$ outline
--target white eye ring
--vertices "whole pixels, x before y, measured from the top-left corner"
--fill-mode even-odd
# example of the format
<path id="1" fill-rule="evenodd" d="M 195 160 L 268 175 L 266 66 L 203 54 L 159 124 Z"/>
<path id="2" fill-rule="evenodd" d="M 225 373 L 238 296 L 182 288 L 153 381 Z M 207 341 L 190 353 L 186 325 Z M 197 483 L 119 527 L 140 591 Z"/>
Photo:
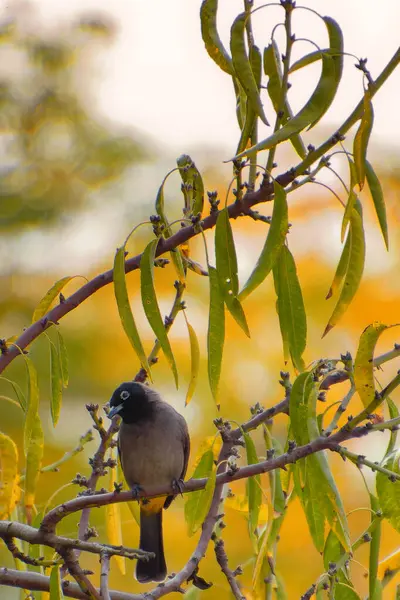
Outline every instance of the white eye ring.
<path id="1" fill-rule="evenodd" d="M 130 397 L 130 393 L 127 391 L 125 390 L 120 393 L 120 398 L 123 400 L 125 400 Z"/>

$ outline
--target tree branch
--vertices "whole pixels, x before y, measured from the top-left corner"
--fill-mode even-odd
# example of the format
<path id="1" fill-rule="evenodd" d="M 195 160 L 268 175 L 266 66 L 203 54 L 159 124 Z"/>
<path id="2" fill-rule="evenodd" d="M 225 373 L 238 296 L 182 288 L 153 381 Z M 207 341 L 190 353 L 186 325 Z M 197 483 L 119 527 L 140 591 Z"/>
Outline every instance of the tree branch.
<path id="1" fill-rule="evenodd" d="M 109 580 L 110 562 L 110 556 L 107 552 L 101 555 L 101 563 L 100 586 L 100 591 L 102 600 L 111 600 L 108 581 Z"/>
<path id="2" fill-rule="evenodd" d="M 215 544 L 214 548 L 217 561 L 222 571 L 226 577 L 232 592 L 233 596 L 238 600 L 245 600 L 245 596 L 243 595 L 239 586 L 236 580 L 236 577 L 238 573 L 231 570 L 228 565 L 228 557 L 225 550 L 224 543 L 223 539 L 215 540 Z"/>

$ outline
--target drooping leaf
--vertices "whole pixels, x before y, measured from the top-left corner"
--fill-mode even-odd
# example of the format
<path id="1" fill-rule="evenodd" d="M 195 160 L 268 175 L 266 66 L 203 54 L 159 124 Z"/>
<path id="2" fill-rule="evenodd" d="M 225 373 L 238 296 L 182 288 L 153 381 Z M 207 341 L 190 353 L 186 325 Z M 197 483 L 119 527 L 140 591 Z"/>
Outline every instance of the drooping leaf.
<path id="1" fill-rule="evenodd" d="M 106 526 L 107 538 L 110 544 L 116 546 L 123 546 L 121 517 L 120 508 L 121 504 L 110 504 L 106 506 Z M 118 483 L 116 476 L 116 467 L 112 468 L 110 466 L 108 474 L 108 492 L 115 492 L 115 484 Z M 121 556 L 115 556 L 114 558 L 120 573 L 124 576 L 126 571 L 125 558 Z M 110 452 L 110 459 L 115 460 L 116 456 L 112 448 Z"/>
<path id="2" fill-rule="evenodd" d="M 59 294 L 62 290 L 73 278 L 72 276 L 68 276 L 62 278 L 56 282 L 52 286 L 41 300 L 35 309 L 33 315 L 32 320 L 32 324 L 40 319 L 47 313 L 50 306 L 53 301 Z"/>
<path id="3" fill-rule="evenodd" d="M 16 445 L 10 437 L 0 431 L 0 520 L 8 520 L 11 516 L 11 514 L 19 500 L 20 494 L 18 468 L 18 450 Z"/>
<path id="4" fill-rule="evenodd" d="M 388 476 L 378 471 L 376 477 L 376 488 L 380 506 L 383 513 L 384 518 L 388 519 L 393 528 L 398 532 L 400 532 L 400 481 L 397 480 L 393 482 L 389 480 Z M 391 471 L 397 475 L 400 475 L 399 461 L 400 459 L 400 450 L 396 449 L 382 461 L 381 466 Z"/>
<path id="5" fill-rule="evenodd" d="M 225 208 L 219 212 L 216 225 L 215 238 L 215 245 L 216 265 L 219 283 L 226 306 L 238 324 L 249 338 L 250 335 L 245 315 L 239 299 L 237 298 L 239 286 L 236 251 L 232 231 L 229 219 L 228 210 Z"/>
<path id="6" fill-rule="evenodd" d="M 28 356 L 24 356 L 28 374 L 28 404 L 26 412 L 24 427 L 24 446 L 25 454 L 27 453 L 29 446 L 30 440 L 35 423 L 39 405 L 39 391 L 37 379 L 37 373 L 34 364 Z"/>
<path id="7" fill-rule="evenodd" d="M 194 162 L 189 155 L 184 154 L 177 159 L 177 163 L 184 186 L 186 186 L 189 202 L 185 213 L 187 217 L 194 215 L 201 214 L 203 210 L 204 200 L 204 187 L 201 175 Z"/>
<path id="8" fill-rule="evenodd" d="M 0 380 L 1 380 L 5 381 L 11 385 L 14 391 L 22 410 L 25 412 L 26 410 L 27 405 L 27 401 L 25 395 L 20 387 L 17 383 L 2 376 L 0 376 Z"/>
<path id="9" fill-rule="evenodd" d="M 315 62 L 322 59 L 323 55 L 327 54 L 331 56 L 335 56 L 339 53 L 335 50 L 331 50 L 330 48 L 324 48 L 326 49 L 317 50 L 306 55 L 292 64 L 289 69 L 289 74 L 291 74 L 298 70 Z"/>
<path id="10" fill-rule="evenodd" d="M 325 543 L 323 555 L 324 570 L 329 571 L 330 565 L 332 563 L 336 564 L 345 555 L 345 550 L 343 546 L 334 531 L 330 530 Z M 337 570 L 336 577 L 338 582 L 345 583 L 353 587 L 348 576 L 348 568 L 346 564 L 343 567 Z"/>
<path id="11" fill-rule="evenodd" d="M 288 120 L 293 118 L 293 113 L 289 104 L 287 97 L 283 100 L 283 106 L 281 109 L 282 93 L 282 81 L 283 75 L 281 65 L 279 49 L 274 39 L 271 44 L 264 49 L 264 72 L 268 77 L 267 90 L 276 113 L 281 110 L 283 111 L 282 123 L 284 123 Z M 290 138 L 292 145 L 300 157 L 304 159 L 307 153 L 305 146 L 299 134 L 293 134 Z"/>
<path id="12" fill-rule="evenodd" d="M 158 339 L 164 354 L 170 366 L 174 376 L 176 387 L 178 387 L 178 374 L 176 365 L 169 340 L 160 311 L 157 300 L 154 284 L 154 263 L 156 248 L 158 243 L 158 239 L 154 239 L 148 244 L 143 252 L 140 264 L 141 280 L 141 293 L 143 308 L 149 323 Z"/>
<path id="13" fill-rule="evenodd" d="M 269 149 L 276 145 L 289 139 L 294 134 L 298 133 L 307 127 L 314 127 L 326 112 L 332 103 L 336 94 L 341 79 L 343 63 L 343 57 L 341 54 L 343 50 L 343 39 L 341 31 L 337 23 L 329 17 L 323 17 L 328 31 L 330 43 L 330 49 L 336 51 L 334 56 L 325 53 L 322 57 L 322 72 L 318 83 L 312 95 L 302 109 L 280 129 L 264 140 L 237 155 L 234 159 L 239 159 L 245 156 L 248 156 L 256 152 Z"/>
<path id="14" fill-rule="evenodd" d="M 386 213 L 386 208 L 382 188 L 379 180 L 372 166 L 367 159 L 365 161 L 365 172 L 367 181 L 371 194 L 378 219 L 387 250 L 389 249 L 388 227 Z"/>
<path id="15" fill-rule="evenodd" d="M 246 101 L 246 110 L 245 117 L 236 153 L 238 154 L 244 150 L 251 139 L 257 127 L 257 116 L 250 101 Z M 258 90 L 260 89 L 261 81 L 262 58 L 258 47 L 254 45 L 250 50 L 249 57 L 251 66 L 257 86 Z"/>
<path id="16" fill-rule="evenodd" d="M 342 222 L 341 233 L 341 242 L 343 243 L 345 236 L 347 227 L 349 223 L 354 207 L 357 200 L 357 196 L 354 190 L 354 188 L 357 182 L 356 170 L 353 162 L 348 156 L 348 160 L 350 172 L 350 187 L 349 194 L 344 213 Z"/>
<path id="17" fill-rule="evenodd" d="M 370 506 L 372 511 L 375 511 L 371 515 L 371 523 L 375 519 L 376 523 L 375 527 L 371 533 L 371 540 L 369 546 L 369 596 L 370 600 L 381 600 L 381 587 L 378 578 L 379 560 L 382 524 L 382 519 L 376 517 L 374 513 L 380 512 L 380 507 L 378 498 L 374 495 L 370 493 Z"/>
<path id="18" fill-rule="evenodd" d="M 126 334 L 134 350 L 138 357 L 142 367 L 147 373 L 152 382 L 151 372 L 136 325 L 130 305 L 128 296 L 125 272 L 125 245 L 118 249 L 115 256 L 113 277 L 114 281 L 114 291 L 121 323 Z"/>
<path id="19" fill-rule="evenodd" d="M 233 75 L 233 71 L 232 60 L 223 45 L 219 36 L 217 28 L 217 18 L 218 0 L 203 0 L 200 11 L 201 27 L 201 33 L 207 51 L 209 55 L 220 68 L 228 74 Z"/>
<path id="20" fill-rule="evenodd" d="M 262 502 L 261 479 L 260 475 L 256 475 L 248 478 L 246 481 L 246 494 L 248 499 L 249 511 L 249 529 L 250 537 L 253 541 L 255 538 L 255 534 L 258 524 L 260 509 Z M 259 463 L 258 458 L 254 443 L 249 433 L 243 431 L 243 436 L 245 444 L 247 464 L 249 465 Z"/>
<path id="21" fill-rule="evenodd" d="M 360 284 L 364 268 L 365 258 L 365 241 L 362 214 L 362 208 L 360 202 L 356 201 L 355 207 L 353 210 L 350 221 L 350 254 L 348 263 L 348 267 L 340 294 L 335 307 L 326 327 L 322 337 L 323 337 L 335 326 L 346 311 L 357 291 Z"/>
<path id="22" fill-rule="evenodd" d="M 394 428 L 390 433 L 390 436 L 385 456 L 389 455 L 393 451 L 396 446 L 398 434 L 398 430 Z M 386 402 L 388 407 L 389 413 L 391 419 L 396 418 L 400 415 L 400 413 L 397 406 L 389 396 L 386 396 Z"/>
<path id="23" fill-rule="evenodd" d="M 202 490 L 196 491 L 189 494 L 185 504 L 185 518 L 188 529 L 188 535 L 191 536 L 199 529 L 208 513 L 212 498 L 215 486 L 216 470 L 214 463 L 214 456 L 212 450 L 207 450 L 203 455 L 194 472 L 192 478 L 203 478 L 208 477 L 208 481 L 206 487 Z"/>
<path id="24" fill-rule="evenodd" d="M 189 386 L 187 392 L 185 402 L 185 406 L 189 403 L 193 395 L 196 388 L 199 371 L 200 363 L 200 349 L 199 344 L 196 333 L 192 326 L 188 321 L 185 313 L 185 318 L 187 326 L 189 337 L 190 344 L 191 364 L 191 374 Z"/>
<path id="25" fill-rule="evenodd" d="M 159 216 L 161 220 L 160 224 L 162 227 L 162 236 L 167 239 L 171 237 L 172 233 L 167 216 L 165 212 L 164 199 L 164 186 L 169 176 L 175 169 L 169 172 L 164 178 L 158 190 L 156 198 L 155 207 L 157 215 Z M 178 278 L 181 283 L 184 283 L 185 279 L 185 272 L 182 254 L 179 247 L 171 250 L 170 255 L 173 264 L 177 273 Z"/>
<path id="26" fill-rule="evenodd" d="M 225 325 L 224 302 L 219 285 L 217 272 L 215 268 L 209 265 L 208 267 L 209 273 L 210 295 L 208 331 L 207 336 L 208 366 L 208 373 L 210 388 L 216 402 L 218 403 L 218 392 L 225 335 Z"/>
<path id="27" fill-rule="evenodd" d="M 61 583 L 60 569 L 60 565 L 55 565 L 52 569 L 50 575 L 50 600 L 64 600 L 64 596 Z"/>
<path id="28" fill-rule="evenodd" d="M 33 507 L 35 502 L 36 490 L 42 462 L 44 445 L 44 437 L 40 418 L 38 413 L 36 413 L 33 423 L 26 454 L 26 470 L 24 496 L 25 511 L 28 524 L 31 524 Z"/>
<path id="29" fill-rule="evenodd" d="M 56 426 L 59 418 L 62 401 L 62 377 L 60 359 L 56 348 L 53 342 L 50 341 L 50 364 L 51 386 L 51 413 L 53 426 Z"/>
<path id="30" fill-rule="evenodd" d="M 275 263 L 283 245 L 288 231 L 288 209 L 285 189 L 274 180 L 274 204 L 271 222 L 264 246 L 258 259 L 255 267 L 239 295 L 239 300 L 243 300 L 263 282 L 268 275 Z"/>
<path id="31" fill-rule="evenodd" d="M 300 284 L 297 275 L 296 267 L 294 259 L 287 246 L 282 245 L 279 255 L 273 269 L 275 288 L 277 296 L 277 307 L 282 337 L 288 344 L 288 348 L 294 367 L 299 371 L 304 371 L 304 362 L 302 356 L 306 346 L 307 328 L 306 316 Z"/>
<path id="32" fill-rule="evenodd" d="M 365 329 L 361 335 L 357 352 L 354 364 L 354 381 L 356 389 L 365 408 L 375 399 L 375 383 L 373 371 L 373 356 L 376 344 L 381 334 L 388 326 L 382 323 L 374 322 Z"/>
<path id="33" fill-rule="evenodd" d="M 360 190 L 363 188 L 366 174 L 366 157 L 368 144 L 372 129 L 374 116 L 373 112 L 373 108 L 371 100 L 371 92 L 367 89 L 364 94 L 363 107 L 363 113 L 359 127 L 354 138 L 353 153 L 357 180 Z"/>
<path id="34" fill-rule="evenodd" d="M 331 285 L 327 295 L 325 299 L 328 299 L 335 294 L 337 290 L 340 286 L 347 272 L 349 267 L 349 263 L 351 246 L 351 231 L 348 231 L 346 239 L 338 265 Z"/>
<path id="35" fill-rule="evenodd" d="M 60 361 L 60 365 L 63 387 L 67 389 L 69 382 L 69 377 L 68 356 L 66 346 L 62 335 L 58 327 L 57 329 L 58 345 L 58 352 Z"/>
<path id="36" fill-rule="evenodd" d="M 241 13 L 236 18 L 232 26 L 231 31 L 230 46 L 234 71 L 242 87 L 246 94 L 248 100 L 251 104 L 255 113 L 259 116 L 264 123 L 268 126 L 268 122 L 264 113 L 263 107 L 255 78 L 251 66 L 249 58 L 246 51 L 245 38 L 246 13 Z"/>

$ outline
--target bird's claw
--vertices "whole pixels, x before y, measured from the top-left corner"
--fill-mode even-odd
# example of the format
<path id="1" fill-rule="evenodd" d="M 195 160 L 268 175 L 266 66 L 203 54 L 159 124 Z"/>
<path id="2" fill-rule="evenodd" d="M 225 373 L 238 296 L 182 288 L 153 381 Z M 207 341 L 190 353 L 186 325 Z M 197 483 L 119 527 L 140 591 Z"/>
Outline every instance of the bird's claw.
<path id="1" fill-rule="evenodd" d="M 135 484 L 131 489 L 132 495 L 134 500 L 139 500 L 140 494 L 140 493 L 144 491 L 142 487 L 138 484 Z"/>
<path id="2" fill-rule="evenodd" d="M 183 493 L 185 489 L 185 485 L 183 479 L 174 479 L 172 482 L 172 487 L 174 496 L 180 495 L 183 496 Z"/>

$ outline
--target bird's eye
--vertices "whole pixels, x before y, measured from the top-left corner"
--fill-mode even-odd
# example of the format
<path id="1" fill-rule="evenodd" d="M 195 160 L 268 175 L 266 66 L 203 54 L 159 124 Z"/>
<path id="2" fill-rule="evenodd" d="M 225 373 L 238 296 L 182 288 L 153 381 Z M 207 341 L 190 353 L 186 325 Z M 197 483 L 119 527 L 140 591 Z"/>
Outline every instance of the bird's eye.
<path id="1" fill-rule="evenodd" d="M 120 398 L 123 400 L 125 400 L 130 397 L 130 393 L 127 391 L 125 390 L 120 393 Z"/>

